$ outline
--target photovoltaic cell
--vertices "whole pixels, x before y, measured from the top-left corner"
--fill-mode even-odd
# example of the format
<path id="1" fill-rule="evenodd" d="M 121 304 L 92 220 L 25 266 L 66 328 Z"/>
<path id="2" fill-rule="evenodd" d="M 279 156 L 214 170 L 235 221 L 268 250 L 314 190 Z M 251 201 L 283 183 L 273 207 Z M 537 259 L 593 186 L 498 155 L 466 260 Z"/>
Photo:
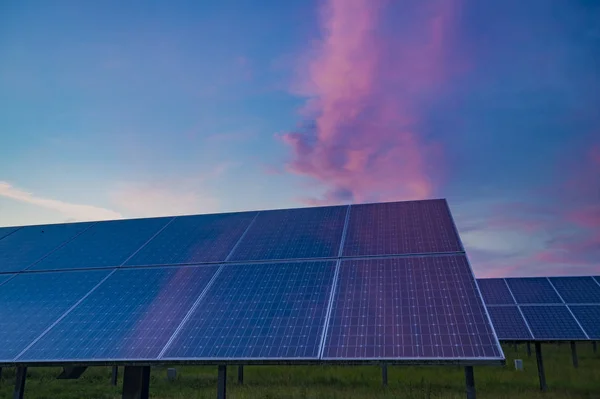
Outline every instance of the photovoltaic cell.
<path id="1" fill-rule="evenodd" d="M 236 249 L 230 260 L 235 261 L 258 260 L 274 260 L 337 257 L 347 210 L 347 206 L 308 208 L 299 209 L 266 211 L 260 213 Z"/>
<path id="2" fill-rule="evenodd" d="M 9 272 L 20 271 L 27 268 L 35 262 L 47 255 L 61 245 L 67 242 L 91 226 L 91 223 L 71 223 L 69 224 L 57 224 L 51 225 L 29 226 L 24 227 L 16 231 L 0 240 L 0 272 Z"/>
<path id="3" fill-rule="evenodd" d="M 92 271 L 81 271 L 46 273 L 31 273 L 19 275 L 0 286 L 0 339 L 0 361 L 10 361 L 24 349 L 46 329 L 95 286 L 110 272 L 106 270 L 96 270 Z"/>
<path id="4" fill-rule="evenodd" d="M 565 302 L 566 303 L 600 303 L 600 286 L 590 277 L 550 277 L 551 282 Z"/>
<path id="5" fill-rule="evenodd" d="M 336 295 L 334 299 L 323 358 L 328 359 L 435 359 L 439 360 L 462 359 L 501 359 L 502 355 L 495 338 L 465 256 L 434 256 L 428 257 L 408 257 L 392 259 L 346 260 L 341 263 Z"/>
<path id="6" fill-rule="evenodd" d="M 600 339 L 600 305 L 573 305 L 569 307 L 591 340 L 592 339 L 596 340 Z"/>
<path id="7" fill-rule="evenodd" d="M 21 227 L 3 227 L 1 228 L 0 229 L 0 239 L 1 239 L 11 234 L 20 228 Z"/>
<path id="8" fill-rule="evenodd" d="M 14 274 L 4 274 L 0 275 L 0 285 L 4 283 L 6 281 L 10 279 L 13 275 Z"/>
<path id="9" fill-rule="evenodd" d="M 586 339 L 585 335 L 565 305 L 552 306 L 521 306 L 521 309 L 530 328 L 536 340 L 571 340 Z"/>
<path id="10" fill-rule="evenodd" d="M 18 359 L 27 361 L 96 360 L 126 360 L 155 359 L 158 355 L 216 271 L 219 266 L 202 266 L 196 267 L 133 269 L 119 269 L 111 276 L 68 315 Z"/>
<path id="11" fill-rule="evenodd" d="M 486 305 L 511 304 L 515 303 L 509 290 L 503 278 L 489 278 L 487 279 L 478 279 L 477 282 Z"/>
<path id="12" fill-rule="evenodd" d="M 563 303 L 552 286 L 546 278 L 539 277 L 541 278 L 507 278 L 506 281 L 518 304 L 544 304 Z"/>
<path id="13" fill-rule="evenodd" d="M 225 265 L 205 296 L 165 353 L 164 359 L 284 359 L 317 358 L 336 263 L 332 260 L 311 262 L 281 263 L 242 265 Z"/>
<path id="14" fill-rule="evenodd" d="M 497 335 L 500 340 L 530 340 L 533 338 L 530 333 L 521 314 L 516 306 L 488 306 L 487 309 Z"/>
<path id="15" fill-rule="evenodd" d="M 55 270 L 79 268 L 89 268 L 119 266 L 130 256 L 149 240 L 157 232 L 171 220 L 171 218 L 150 218 L 148 219 L 136 219 L 99 222 L 64 246 L 33 266 L 30 270 Z"/>
<path id="16" fill-rule="evenodd" d="M 456 252 L 463 251 L 445 200 L 431 200 L 429 201 L 415 201 L 358 205 L 352 205 L 350 219 L 343 252 L 343 256 L 359 256 Z"/>
<path id="17" fill-rule="evenodd" d="M 256 212 L 188 216 L 178 217 L 147 245 L 126 263 L 126 265 L 157 265 L 224 261 L 255 216 Z"/>

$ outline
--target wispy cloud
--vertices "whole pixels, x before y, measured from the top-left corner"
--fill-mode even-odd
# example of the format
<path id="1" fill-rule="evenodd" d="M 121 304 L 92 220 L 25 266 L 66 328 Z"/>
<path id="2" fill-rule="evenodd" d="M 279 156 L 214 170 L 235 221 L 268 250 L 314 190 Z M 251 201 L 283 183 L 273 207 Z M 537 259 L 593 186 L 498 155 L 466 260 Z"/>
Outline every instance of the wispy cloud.
<path id="1" fill-rule="evenodd" d="M 112 210 L 89 205 L 77 204 L 54 199 L 40 197 L 26 191 L 13 186 L 9 183 L 5 181 L 0 181 L 0 196 L 22 202 L 59 212 L 69 220 L 84 221 L 96 220 L 117 219 L 122 218 L 121 214 Z"/>
<path id="2" fill-rule="evenodd" d="M 388 8 L 392 6 L 391 2 L 364 0 L 329 0 L 322 10 L 322 38 L 310 52 L 309 60 L 300 77 L 297 91 L 310 98 L 301 112 L 306 118 L 299 131 L 281 135 L 282 140 L 292 149 L 293 157 L 287 170 L 316 180 L 326 189 L 323 197 L 307 199 L 309 203 L 427 198 L 432 196 L 440 179 L 440 168 L 435 168 L 441 157 L 440 147 L 426 138 L 420 128 L 422 117 L 421 100 L 437 90 L 441 82 L 447 77 L 446 46 L 455 18 L 455 2 L 448 0 L 413 4 L 402 11 L 411 17 L 402 19 L 403 31 L 399 33 L 390 20 L 401 14 L 390 17 Z"/>

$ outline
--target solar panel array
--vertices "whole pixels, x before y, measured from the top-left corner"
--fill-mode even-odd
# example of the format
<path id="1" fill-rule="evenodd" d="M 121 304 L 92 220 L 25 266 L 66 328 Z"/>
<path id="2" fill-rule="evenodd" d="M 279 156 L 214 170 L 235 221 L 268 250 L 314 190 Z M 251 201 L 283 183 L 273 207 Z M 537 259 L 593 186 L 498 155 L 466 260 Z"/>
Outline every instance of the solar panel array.
<path id="1" fill-rule="evenodd" d="M 421 201 L 110 221 L 0 229 L 0 364 L 39 364 L 145 362 L 186 362 L 205 363 L 229 361 L 290 363 L 302 361 L 355 362 L 378 360 L 418 363 L 502 363 L 504 358 L 445 200 Z"/>
<path id="2" fill-rule="evenodd" d="M 499 339 L 506 341 L 536 341 L 591 340 L 600 339 L 600 278 L 591 276 L 579 277 L 551 277 L 478 279 L 478 284 L 493 324 Z"/>

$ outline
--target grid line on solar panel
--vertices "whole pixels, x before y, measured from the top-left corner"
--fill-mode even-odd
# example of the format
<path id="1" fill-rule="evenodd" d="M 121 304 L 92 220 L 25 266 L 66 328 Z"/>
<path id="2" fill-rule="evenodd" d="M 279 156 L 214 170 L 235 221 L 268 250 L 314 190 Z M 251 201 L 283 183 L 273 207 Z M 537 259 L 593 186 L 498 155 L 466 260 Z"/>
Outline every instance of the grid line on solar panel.
<path id="1" fill-rule="evenodd" d="M 463 252 L 461 244 L 445 200 L 425 200 L 388 203 L 353 205 L 350 210 L 350 223 L 343 251 L 343 256 L 347 257 L 371 255 L 391 255 L 410 254 Z"/>
<path id="2" fill-rule="evenodd" d="M 3 274 L 5 275 L 0 275 L 0 286 L 7 281 L 13 277 L 14 277 L 14 274 Z"/>
<path id="3" fill-rule="evenodd" d="M 0 240 L 0 272 L 18 272 L 26 269 L 63 246 L 94 225 L 92 222 L 28 226 L 21 228 Z"/>
<path id="4" fill-rule="evenodd" d="M 590 277 L 550 277 L 549 280 L 563 299 L 565 303 L 569 303 L 573 304 L 578 303 L 600 303 L 600 286 Z"/>
<path id="5" fill-rule="evenodd" d="M 336 261 L 316 261 L 303 263 L 274 263 L 250 265 L 225 265 L 199 305 L 193 312 L 161 359 L 203 359 L 207 360 L 222 359 L 317 359 L 326 306 L 332 283 Z"/>
<path id="6" fill-rule="evenodd" d="M 520 308 L 536 340 L 583 340 L 587 339 L 586 335 L 565 305 L 553 306 L 538 306 L 522 305 Z"/>
<path id="7" fill-rule="evenodd" d="M 503 278 L 489 278 L 487 279 L 476 279 L 483 298 L 486 305 L 514 305 L 515 303 L 514 299 L 509 290 Z"/>
<path id="8" fill-rule="evenodd" d="M 94 271 L 75 272 L 37 273 L 21 274 L 0 286 L 0 342 L 0 360 L 11 361 L 25 348 L 104 278 L 110 273 L 104 270 L 92 270 Z"/>
<path id="9" fill-rule="evenodd" d="M 502 340 L 531 340 L 533 337 L 520 311 L 517 306 L 487 306 L 488 313 L 490 317 L 498 338 Z"/>
<path id="10" fill-rule="evenodd" d="M 0 240 L 5 237 L 13 233 L 22 227 L 15 226 L 13 227 L 4 227 L 0 228 Z"/>
<path id="11" fill-rule="evenodd" d="M 348 259 L 342 261 L 324 352 L 323 359 L 482 359 L 503 358 L 465 256 L 439 256 L 435 257 L 396 258 L 360 260 Z"/>
<path id="12" fill-rule="evenodd" d="M 104 267 L 115 267 L 119 266 L 138 250 L 173 218 L 165 218 L 130 219 L 99 222 L 67 244 L 35 264 L 28 270 L 57 270 Z"/>
<path id="13" fill-rule="evenodd" d="M 552 286 L 547 278 L 543 277 L 529 277 L 525 278 L 505 278 L 509 288 L 518 304 L 561 304 L 563 302 Z"/>
<path id="14" fill-rule="evenodd" d="M 217 270 L 218 266 L 196 266 L 198 267 L 145 268 L 119 269 L 46 334 L 19 357 L 18 361 L 83 361 L 156 359 L 160 352 L 198 296 Z"/>
<path id="15" fill-rule="evenodd" d="M 224 261 L 227 256 L 255 215 L 255 211 L 240 213 L 182 216 L 176 217 L 171 223 L 136 254 L 127 261 L 124 265 L 158 265 L 215 262 Z"/>
<path id="16" fill-rule="evenodd" d="M 262 211 L 257 217 L 252 226 L 236 248 L 229 261 L 238 261 L 283 260 L 301 258 L 332 258 L 337 256 L 347 207 L 342 205 L 333 207 L 304 208 L 284 210 Z"/>
<path id="17" fill-rule="evenodd" d="M 590 339 L 600 339 L 600 304 L 596 305 L 570 305 L 569 308 L 581 326 L 587 334 Z"/>

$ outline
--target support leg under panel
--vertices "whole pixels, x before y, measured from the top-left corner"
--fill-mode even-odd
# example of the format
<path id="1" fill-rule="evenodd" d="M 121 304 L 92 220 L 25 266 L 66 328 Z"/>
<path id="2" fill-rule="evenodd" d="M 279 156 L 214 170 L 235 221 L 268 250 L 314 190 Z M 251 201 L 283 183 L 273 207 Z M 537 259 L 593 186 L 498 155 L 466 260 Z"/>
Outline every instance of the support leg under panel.
<path id="1" fill-rule="evenodd" d="M 596 341 L 593 341 L 592 343 L 593 353 L 596 354 L 597 352 L 597 345 Z"/>
<path id="2" fill-rule="evenodd" d="M 0 381 L 2 378 L 2 367 L 0 367 Z"/>
<path id="3" fill-rule="evenodd" d="M 150 370 L 150 366 L 125 366 L 124 370 L 122 399 L 149 399 L 149 394 Z"/>
<path id="4" fill-rule="evenodd" d="M 114 386 L 116 386 L 118 382 L 118 366 L 114 366 L 112 367 L 111 384 Z"/>
<path id="5" fill-rule="evenodd" d="M 527 353 L 528 357 L 531 357 L 531 346 L 530 342 L 527 342 L 526 347 L 527 345 Z"/>
<path id="6" fill-rule="evenodd" d="M 473 367 L 471 366 L 466 366 L 465 369 L 466 394 L 466 399 L 476 399 L 476 395 L 475 384 Z"/>
<path id="7" fill-rule="evenodd" d="M 544 392 L 547 391 L 547 387 L 545 373 L 541 348 L 541 344 L 538 342 L 536 342 L 535 345 L 536 356 L 538 371 L 540 390 Z"/>
<path id="8" fill-rule="evenodd" d="M 61 373 L 57 378 L 58 379 L 78 379 L 87 369 L 87 367 L 63 367 L 63 371 Z"/>
<path id="9" fill-rule="evenodd" d="M 243 385 L 244 375 L 244 367 L 243 365 L 239 365 L 238 368 L 238 383 L 239 385 Z"/>
<path id="10" fill-rule="evenodd" d="M 388 384 L 388 371 L 386 363 L 381 366 L 382 374 L 382 384 L 383 386 L 387 386 Z"/>
<path id="11" fill-rule="evenodd" d="M 13 399 L 24 399 L 24 394 L 27 372 L 27 367 L 17 367 L 16 372 L 16 379 L 15 386 L 13 394 Z"/>
<path id="12" fill-rule="evenodd" d="M 218 368 L 218 381 L 217 398 L 220 399 L 226 399 L 226 390 L 227 374 L 227 370 L 225 365 L 219 365 Z"/>
<path id="13" fill-rule="evenodd" d="M 571 347 L 572 360 L 573 366 L 574 368 L 578 368 L 578 358 L 576 349 L 576 345 L 575 341 L 571 341 L 570 345 Z"/>

